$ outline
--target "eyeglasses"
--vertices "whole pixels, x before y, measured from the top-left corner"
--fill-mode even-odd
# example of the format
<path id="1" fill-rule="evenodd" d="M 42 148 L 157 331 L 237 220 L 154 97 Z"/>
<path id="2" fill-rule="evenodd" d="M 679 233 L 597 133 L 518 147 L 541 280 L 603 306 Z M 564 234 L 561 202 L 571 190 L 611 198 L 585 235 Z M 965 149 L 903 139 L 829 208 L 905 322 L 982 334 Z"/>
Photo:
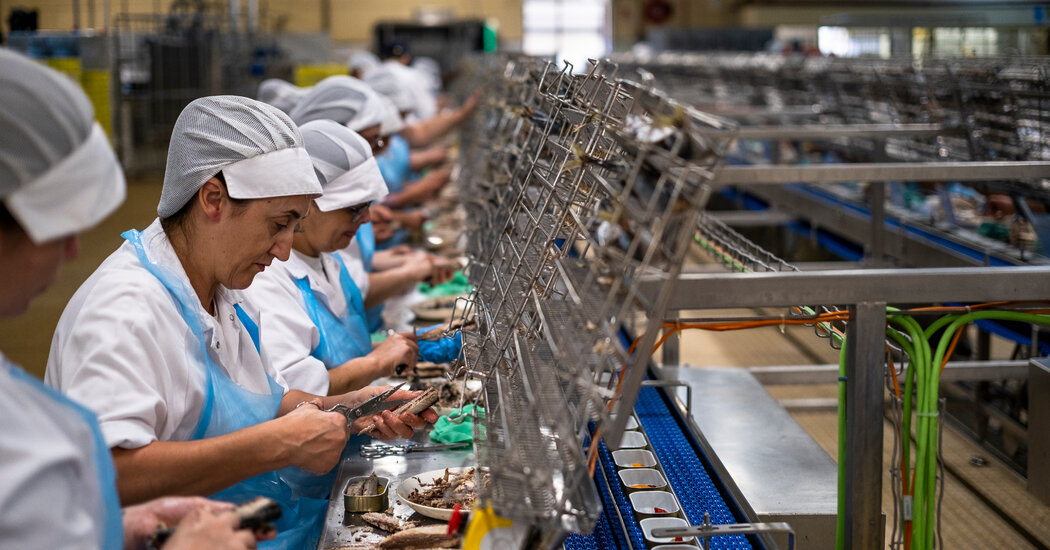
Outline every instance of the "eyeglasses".
<path id="1" fill-rule="evenodd" d="M 372 200 L 368 202 L 359 204 L 354 206 L 348 207 L 346 209 L 351 215 L 353 219 L 359 218 L 363 213 L 367 211 L 372 204 Z"/>
<path id="2" fill-rule="evenodd" d="M 377 136 L 373 138 L 365 138 L 368 142 L 374 153 L 384 148 L 387 143 L 385 138 L 381 136 Z"/>

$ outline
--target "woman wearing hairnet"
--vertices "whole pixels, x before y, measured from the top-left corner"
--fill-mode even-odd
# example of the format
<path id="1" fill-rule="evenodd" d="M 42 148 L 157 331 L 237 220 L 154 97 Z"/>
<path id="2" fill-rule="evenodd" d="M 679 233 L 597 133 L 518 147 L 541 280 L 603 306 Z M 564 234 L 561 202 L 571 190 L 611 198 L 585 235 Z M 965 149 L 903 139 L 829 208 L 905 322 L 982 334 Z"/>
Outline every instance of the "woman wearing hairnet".
<path id="1" fill-rule="evenodd" d="M 333 76 L 322 81 L 292 110 L 290 117 L 299 125 L 318 120 L 331 120 L 356 132 L 367 141 L 374 153 L 382 148 L 382 136 L 396 132 L 401 125 L 400 115 L 391 110 L 391 103 L 359 79 L 346 76 Z M 381 322 L 380 310 L 382 301 L 409 288 L 416 283 L 428 277 L 439 283 L 451 276 L 449 268 L 436 263 L 430 255 L 412 255 L 397 262 L 395 268 L 378 276 L 369 276 L 376 247 L 371 223 L 363 223 L 344 258 L 351 276 L 357 284 L 366 304 L 369 330 L 375 331 Z"/>
<path id="2" fill-rule="evenodd" d="M 262 102 L 273 106 L 288 114 L 295 106 L 310 90 L 310 88 L 301 88 L 284 80 L 275 78 L 271 78 L 262 81 L 259 86 L 257 94 L 257 99 Z"/>
<path id="3" fill-rule="evenodd" d="M 254 546 L 255 537 L 248 531 L 234 531 L 239 521 L 228 504 L 186 497 L 160 499 L 121 510 L 116 491 L 113 463 L 94 414 L 23 372 L 0 355 L 0 414 L 5 426 L 0 433 L 0 449 L 4 473 L 0 480 L 0 546 L 7 548 L 139 548 L 159 523 L 180 526 L 166 548 L 246 548 Z M 0 51 L 0 219 L 0 317 L 17 316 L 26 310 L 30 300 L 51 285 L 61 264 L 77 254 L 77 234 L 99 223 L 125 199 L 125 179 L 101 127 L 93 119 L 93 110 L 85 95 L 67 77 L 11 52 Z"/>
<path id="4" fill-rule="evenodd" d="M 362 387 L 378 377 L 393 375 L 398 367 L 411 368 L 416 362 L 417 344 L 399 333 L 392 335 L 373 351 L 369 331 L 366 325 L 363 299 L 343 260 L 333 253 L 348 246 L 362 223 L 367 221 L 369 204 L 385 195 L 386 188 L 367 142 L 351 130 L 331 120 L 317 120 L 301 126 L 304 141 L 322 185 L 324 195 L 314 200 L 314 212 L 300 224 L 300 231 L 295 234 L 290 259 L 278 263 L 258 278 L 246 293 L 250 301 L 260 309 L 267 322 L 262 341 L 263 350 L 290 386 L 313 393 L 340 393 Z"/>
<path id="5" fill-rule="evenodd" d="M 353 406 L 386 388 L 372 388 L 336 397 L 320 397 L 281 386 L 282 379 L 258 353 L 258 312 L 245 311 L 235 290 L 244 288 L 275 259 L 287 260 L 294 230 L 321 189 L 297 128 L 284 112 L 244 97 L 222 96 L 196 99 L 181 112 L 173 131 L 157 219 L 143 231 L 125 231 L 125 241 L 76 292 L 60 319 L 53 341 L 46 376 L 48 382 L 95 411 L 116 464 L 119 495 L 128 504 L 169 493 L 208 495 L 235 503 L 261 494 L 282 503 L 275 548 L 308 547 L 318 536 L 325 513 L 326 501 L 301 492 L 290 480 L 301 479 L 303 471 L 321 474 L 334 468 L 349 436 L 345 417 L 325 410 L 337 403 Z M 406 437 L 437 415 L 431 410 L 421 416 L 384 414 L 373 417 L 382 438 Z M 400 392 L 393 399 L 412 398 L 412 392 Z"/>

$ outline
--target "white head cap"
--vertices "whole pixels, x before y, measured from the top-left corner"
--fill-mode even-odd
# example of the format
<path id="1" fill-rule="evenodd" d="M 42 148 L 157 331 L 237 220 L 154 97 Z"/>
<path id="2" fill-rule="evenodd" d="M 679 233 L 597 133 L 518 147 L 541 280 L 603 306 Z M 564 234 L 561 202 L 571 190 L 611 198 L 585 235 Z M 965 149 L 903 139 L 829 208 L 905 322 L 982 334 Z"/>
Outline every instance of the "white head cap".
<path id="1" fill-rule="evenodd" d="M 257 95 L 258 100 L 273 106 L 288 114 L 294 106 L 309 92 L 310 88 L 302 88 L 283 80 L 274 78 L 264 80 L 260 83 Z"/>
<path id="2" fill-rule="evenodd" d="M 326 78 L 314 87 L 289 114 L 296 123 L 301 125 L 311 121 L 324 119 L 333 120 L 355 131 L 359 131 L 375 125 L 381 124 L 384 111 L 378 94 L 361 80 L 352 77 L 339 75 Z"/>
<path id="3" fill-rule="evenodd" d="M 413 112 L 416 107 L 416 99 L 410 88 L 415 84 L 405 71 L 410 71 L 411 69 L 395 63 L 385 63 L 369 72 L 364 81 L 376 91 L 390 99 L 401 112 Z"/>
<path id="4" fill-rule="evenodd" d="M 169 147 L 165 177 L 158 209 L 159 217 L 168 218 L 178 212 L 209 179 L 222 171 L 231 198 L 251 199 L 299 195 L 320 195 L 321 190 L 298 129 L 287 115 L 274 107 L 242 96 L 212 96 L 194 100 L 182 112 L 176 121 Z"/>
<path id="5" fill-rule="evenodd" d="M 384 96 L 380 96 L 385 110 L 380 129 L 380 135 L 384 137 L 390 136 L 399 132 L 403 129 L 405 125 L 398 109 L 390 99 Z"/>
<path id="6" fill-rule="evenodd" d="M 125 180 L 119 164 L 102 128 L 94 120 L 93 108 L 84 93 L 68 77 L 8 50 L 0 50 L 0 133 L 0 199 L 32 240 L 38 244 L 78 233 L 97 224 L 123 202 L 126 193 Z"/>
<path id="7" fill-rule="evenodd" d="M 367 141 L 355 132 L 331 120 L 319 120 L 305 123 L 300 129 L 318 178 L 322 185 L 324 194 L 315 200 L 319 209 L 326 212 L 345 208 L 380 199 L 389 194 L 386 185 Z"/>
<path id="8" fill-rule="evenodd" d="M 439 63 L 432 58 L 419 56 L 412 59 L 411 68 L 418 70 L 426 76 L 426 80 L 428 84 L 428 91 L 435 94 L 439 92 L 442 86 L 442 71 Z"/>
<path id="9" fill-rule="evenodd" d="M 349 57 L 348 65 L 349 69 L 360 71 L 362 75 L 366 75 L 370 71 L 381 64 L 379 58 L 370 52 L 362 50 L 354 50 Z"/>

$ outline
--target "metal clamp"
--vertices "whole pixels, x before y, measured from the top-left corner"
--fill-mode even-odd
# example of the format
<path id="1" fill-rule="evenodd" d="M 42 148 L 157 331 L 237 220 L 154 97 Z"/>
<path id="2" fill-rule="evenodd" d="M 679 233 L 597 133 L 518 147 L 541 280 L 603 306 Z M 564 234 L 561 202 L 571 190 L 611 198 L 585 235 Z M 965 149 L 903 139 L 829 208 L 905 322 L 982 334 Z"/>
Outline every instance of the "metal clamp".
<path id="1" fill-rule="evenodd" d="M 669 538 L 681 538 L 696 537 L 702 540 L 702 547 L 706 550 L 710 549 L 710 539 L 717 536 L 787 533 L 788 537 L 788 550 L 794 550 L 795 542 L 795 535 L 792 527 L 784 522 L 725 524 L 715 525 L 710 522 L 710 513 L 704 512 L 704 521 L 701 525 L 684 527 L 677 527 L 657 528 L 652 530 L 652 537 Z"/>

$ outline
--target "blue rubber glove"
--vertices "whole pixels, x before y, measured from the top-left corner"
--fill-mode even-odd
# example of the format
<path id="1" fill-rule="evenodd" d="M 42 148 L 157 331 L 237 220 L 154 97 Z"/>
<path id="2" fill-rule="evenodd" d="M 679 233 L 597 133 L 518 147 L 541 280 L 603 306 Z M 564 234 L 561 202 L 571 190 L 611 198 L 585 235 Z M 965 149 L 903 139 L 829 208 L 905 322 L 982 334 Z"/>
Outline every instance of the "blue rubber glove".
<path id="1" fill-rule="evenodd" d="M 446 337 L 436 341 L 419 341 L 419 360 L 435 363 L 446 363 L 451 362 L 458 358 L 462 345 L 462 338 L 461 334 L 457 332 L 454 336 Z"/>

